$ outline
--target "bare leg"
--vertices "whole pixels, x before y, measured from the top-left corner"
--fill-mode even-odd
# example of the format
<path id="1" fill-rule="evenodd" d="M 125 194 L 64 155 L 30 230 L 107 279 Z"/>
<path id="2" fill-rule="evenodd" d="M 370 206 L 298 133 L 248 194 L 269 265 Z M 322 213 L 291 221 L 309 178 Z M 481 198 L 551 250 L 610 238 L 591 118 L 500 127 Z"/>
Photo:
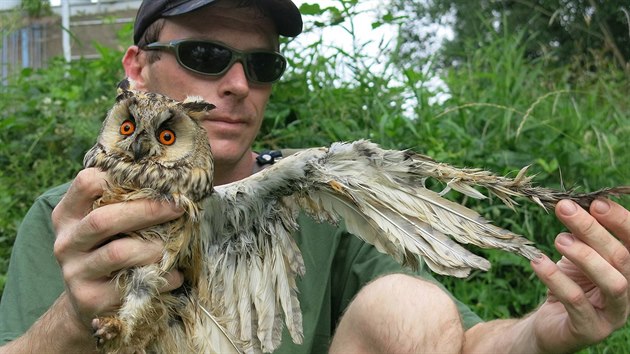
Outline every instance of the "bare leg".
<path id="1" fill-rule="evenodd" d="M 445 292 L 435 285 L 420 279 L 400 274 L 394 274 L 379 278 L 364 287 L 350 305 L 341 320 L 331 345 L 330 353 L 444 353 L 461 353 L 464 336 L 461 320 L 455 304 Z"/>

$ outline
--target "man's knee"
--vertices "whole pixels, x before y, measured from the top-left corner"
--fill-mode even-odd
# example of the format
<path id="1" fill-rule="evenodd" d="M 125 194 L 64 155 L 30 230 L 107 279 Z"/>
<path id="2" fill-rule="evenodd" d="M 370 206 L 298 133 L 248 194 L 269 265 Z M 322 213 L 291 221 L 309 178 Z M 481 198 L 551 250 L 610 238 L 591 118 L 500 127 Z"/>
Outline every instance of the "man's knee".
<path id="1" fill-rule="evenodd" d="M 339 336 L 349 336 L 350 343 L 361 345 L 364 350 L 379 352 L 426 352 L 430 351 L 451 352 L 460 352 L 463 340 L 463 329 L 457 308 L 451 298 L 435 284 L 411 276 L 400 274 L 392 274 L 377 279 L 365 286 L 351 303 L 340 323 L 331 348 L 335 349 L 338 340 L 343 341 Z"/>

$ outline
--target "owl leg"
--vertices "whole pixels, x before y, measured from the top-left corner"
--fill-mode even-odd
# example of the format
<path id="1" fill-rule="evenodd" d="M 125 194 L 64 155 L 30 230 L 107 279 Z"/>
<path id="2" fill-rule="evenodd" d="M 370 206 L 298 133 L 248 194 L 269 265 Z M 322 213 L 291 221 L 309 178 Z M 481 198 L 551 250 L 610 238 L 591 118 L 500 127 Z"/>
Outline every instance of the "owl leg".
<path id="1" fill-rule="evenodd" d="M 128 270 L 122 280 L 124 292 L 123 304 L 116 316 L 100 317 L 93 320 L 92 325 L 95 331 L 94 335 L 97 339 L 97 345 L 104 353 L 145 353 L 145 349 L 151 342 L 157 338 L 159 332 L 164 330 L 167 324 L 167 309 L 159 299 L 159 287 L 165 284 L 163 273 L 157 265 L 149 265 Z"/>

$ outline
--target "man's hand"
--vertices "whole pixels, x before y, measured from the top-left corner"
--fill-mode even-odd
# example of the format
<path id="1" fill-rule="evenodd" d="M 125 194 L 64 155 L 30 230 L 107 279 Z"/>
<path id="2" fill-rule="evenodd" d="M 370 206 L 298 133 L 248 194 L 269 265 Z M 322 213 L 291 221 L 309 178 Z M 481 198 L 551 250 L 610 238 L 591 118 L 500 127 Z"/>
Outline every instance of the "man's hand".
<path id="1" fill-rule="evenodd" d="M 79 173 L 63 198 L 53 212 L 52 219 L 56 234 L 54 249 L 55 255 L 61 267 L 66 286 L 66 292 L 76 316 L 77 325 L 83 325 L 89 331 L 91 320 L 96 316 L 111 313 L 120 305 L 121 295 L 111 277 L 118 271 L 125 268 L 145 265 L 157 262 L 161 256 L 162 244 L 119 236 L 131 231 L 162 223 L 177 218 L 182 212 L 165 203 L 143 200 L 108 205 L 92 210 L 93 202 L 101 195 L 106 184 L 106 174 L 96 169 L 86 169 Z M 180 287 L 184 279 L 179 272 L 172 272 L 166 276 L 170 284 L 162 291 L 167 291 Z"/>
<path id="2" fill-rule="evenodd" d="M 592 203 L 589 214 L 571 201 L 563 200 L 556 207 L 556 215 L 569 229 L 571 233 L 561 233 L 556 239 L 556 247 L 563 256 L 559 262 L 555 263 L 545 256 L 532 262 L 532 268 L 549 289 L 548 298 L 535 312 L 520 320 L 496 320 L 478 324 L 465 332 L 464 353 L 508 352 L 513 353 L 568 353 L 601 341 L 626 323 L 630 314 L 630 253 L 628 249 L 630 242 L 630 212 L 614 202 L 607 200 L 597 200 Z"/>
<path id="3" fill-rule="evenodd" d="M 608 200 L 597 200 L 592 203 L 589 214 L 572 202 L 565 200 L 559 203 L 556 208 L 556 215 L 568 228 L 570 232 L 557 235 L 555 246 L 564 257 L 555 264 L 545 257 L 532 263 L 533 269 L 549 289 L 549 296 L 542 306 L 527 319 L 531 321 L 538 348 L 544 352 L 565 352 L 572 351 L 600 341 L 625 324 L 630 314 L 630 253 L 628 249 L 630 245 L 630 213 L 618 204 Z"/>

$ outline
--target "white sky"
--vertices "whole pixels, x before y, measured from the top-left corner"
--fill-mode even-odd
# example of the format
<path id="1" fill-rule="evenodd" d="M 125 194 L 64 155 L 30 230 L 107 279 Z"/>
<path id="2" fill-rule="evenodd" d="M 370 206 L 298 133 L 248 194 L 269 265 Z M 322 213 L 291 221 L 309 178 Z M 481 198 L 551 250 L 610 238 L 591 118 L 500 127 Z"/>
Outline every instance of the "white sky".
<path id="1" fill-rule="evenodd" d="M 361 45 L 367 43 L 360 54 L 367 56 L 365 66 L 369 65 L 370 69 L 377 74 L 386 70 L 379 62 L 383 56 L 382 49 L 391 50 L 395 48 L 398 29 L 395 25 L 385 24 L 373 30 L 372 23 L 376 21 L 380 9 L 390 5 L 388 0 L 361 0 L 357 6 L 359 14 L 341 24 L 348 28 L 351 20 L 354 27 L 356 41 Z M 295 45 L 305 46 L 316 41 L 321 37 L 325 47 L 340 47 L 347 51 L 352 53 L 353 37 L 336 26 L 321 29 L 321 32 L 305 33 L 297 37 Z M 428 73 L 430 65 L 423 67 L 418 67 L 417 71 L 424 71 L 429 80 L 422 85 L 435 92 L 440 91 L 429 102 L 435 102 L 440 103 L 449 98 L 448 89 L 441 79 Z M 433 52 L 440 48 L 441 38 L 448 38 L 453 33 L 450 28 L 434 24 L 423 26 L 423 30 L 435 32 L 437 36 L 437 41 L 429 46 L 428 51 Z M 292 0 L 298 7 L 304 3 L 317 3 L 322 8 L 333 6 L 340 6 L 339 1 L 325 0 L 320 1 L 306 0 Z M 411 94 L 406 111 L 410 113 L 415 102 L 415 98 Z M 337 73 L 342 79 L 346 76 L 342 66 Z M 402 77 L 399 73 L 393 77 Z M 379 48 L 379 44 L 384 45 L 384 48 Z"/>
<path id="2" fill-rule="evenodd" d="M 390 43 L 390 48 L 395 45 L 395 40 L 397 32 L 397 27 L 390 25 L 384 25 L 372 30 L 372 23 L 376 21 L 377 9 L 384 6 L 388 2 L 383 0 L 361 0 L 357 6 L 359 14 L 350 19 L 347 19 L 342 25 L 349 29 L 351 20 L 354 27 L 355 35 L 355 39 L 360 45 L 369 42 L 365 49 L 364 53 L 376 57 L 380 54 L 379 42 Z M 347 51 L 352 49 L 353 39 L 349 32 L 341 30 L 338 26 L 322 28 L 320 33 L 304 33 L 297 37 L 296 43 L 307 45 L 312 42 L 318 40 L 321 34 L 325 46 L 331 46 L 340 47 Z M 322 8 L 340 5 L 338 1 L 326 0 L 321 1 L 303 0 L 293 0 L 298 7 L 304 3 L 317 3 Z"/>

